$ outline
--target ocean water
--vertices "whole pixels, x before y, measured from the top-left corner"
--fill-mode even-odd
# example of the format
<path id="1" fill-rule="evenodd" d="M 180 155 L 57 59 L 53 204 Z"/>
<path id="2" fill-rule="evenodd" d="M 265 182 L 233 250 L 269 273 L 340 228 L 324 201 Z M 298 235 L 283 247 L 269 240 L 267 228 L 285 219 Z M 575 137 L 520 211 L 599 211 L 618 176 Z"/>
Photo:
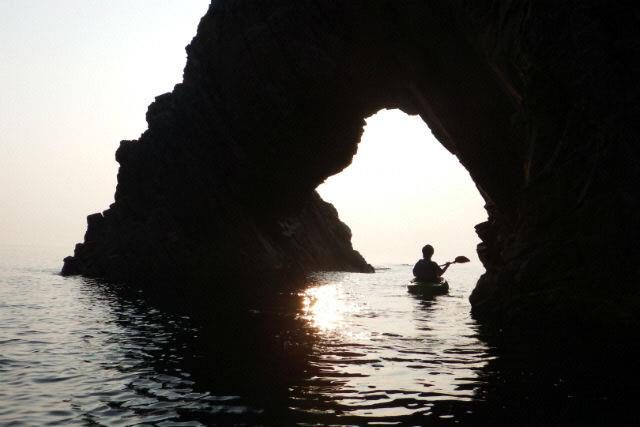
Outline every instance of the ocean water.
<path id="1" fill-rule="evenodd" d="M 451 293 L 429 299 L 414 297 L 406 292 L 411 265 L 382 265 L 376 274 L 317 273 L 299 290 L 282 292 L 247 302 L 223 301 L 211 307 L 211 312 L 197 317 L 153 303 L 143 294 L 81 278 L 64 278 L 58 275 L 64 248 L 0 247 L 0 426 L 86 426 L 329 425 L 539 425 L 607 422 L 615 410 L 618 417 L 628 407 L 615 405 L 622 392 L 594 370 L 569 373 L 567 367 L 527 362 L 501 354 L 482 339 L 477 322 L 471 317 L 468 297 L 482 270 L 475 265 L 455 265 L 447 274 Z"/>

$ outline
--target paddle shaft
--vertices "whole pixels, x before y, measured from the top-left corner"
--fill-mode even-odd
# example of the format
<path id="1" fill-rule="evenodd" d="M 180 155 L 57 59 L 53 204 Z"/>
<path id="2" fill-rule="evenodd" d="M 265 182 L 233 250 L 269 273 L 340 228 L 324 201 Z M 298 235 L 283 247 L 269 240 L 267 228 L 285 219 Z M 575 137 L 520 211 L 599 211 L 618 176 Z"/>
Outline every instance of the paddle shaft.
<path id="1" fill-rule="evenodd" d="M 467 258 L 462 256 L 459 256 L 454 260 L 438 266 L 443 267 L 453 264 L 458 263 L 465 263 L 471 261 Z"/>

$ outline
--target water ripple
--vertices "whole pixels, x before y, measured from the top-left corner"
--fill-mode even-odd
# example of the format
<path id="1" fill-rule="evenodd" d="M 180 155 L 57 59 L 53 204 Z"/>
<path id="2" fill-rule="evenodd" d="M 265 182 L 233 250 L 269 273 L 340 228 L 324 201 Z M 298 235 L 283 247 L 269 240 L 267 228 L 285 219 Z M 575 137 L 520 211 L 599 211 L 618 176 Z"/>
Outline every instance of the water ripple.
<path id="1" fill-rule="evenodd" d="M 497 375 L 489 372 L 495 356 L 477 334 L 477 326 L 470 316 L 467 298 L 479 271 L 462 270 L 450 276 L 451 293 L 431 300 L 416 299 L 405 292 L 410 266 L 394 266 L 374 274 L 322 273 L 311 278 L 306 291 L 281 294 L 273 300 L 260 300 L 232 315 L 221 309 L 204 322 L 154 306 L 136 293 L 123 295 L 117 288 L 78 278 L 65 278 L 52 274 L 54 260 L 0 266 L 0 425 L 138 425 L 168 426 L 241 425 L 396 425 L 453 424 L 473 415 L 491 392 L 487 381 L 496 382 Z"/>

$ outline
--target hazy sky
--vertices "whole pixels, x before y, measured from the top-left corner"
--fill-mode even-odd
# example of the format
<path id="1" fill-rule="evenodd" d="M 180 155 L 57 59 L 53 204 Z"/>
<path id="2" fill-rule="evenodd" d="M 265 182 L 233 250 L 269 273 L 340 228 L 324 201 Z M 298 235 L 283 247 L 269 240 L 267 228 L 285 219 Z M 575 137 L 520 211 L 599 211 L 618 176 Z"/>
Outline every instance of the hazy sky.
<path id="1" fill-rule="evenodd" d="M 354 246 L 372 263 L 416 261 L 425 242 L 435 246 L 434 259 L 443 262 L 459 255 L 465 255 L 477 262 L 475 247 L 478 241 L 472 226 L 487 219 L 483 200 L 466 170 L 433 136 L 427 125 L 417 116 L 409 116 L 398 110 L 383 110 L 368 119 L 364 134 L 352 164 L 341 173 L 329 178 L 319 189 L 320 194 L 338 208 L 341 217 L 352 229 Z"/>
<path id="2" fill-rule="evenodd" d="M 113 200 L 117 169 L 114 154 L 120 140 L 137 138 L 146 128 L 145 110 L 155 96 L 171 90 L 181 79 L 186 56 L 184 48 L 195 34 L 197 23 L 208 7 L 209 0 L 0 0 L 0 244 L 47 245 L 61 247 L 61 256 L 71 253 L 74 244 L 82 239 L 88 214 L 106 209 Z M 354 233 L 354 245 L 372 262 L 412 262 L 417 256 L 424 241 L 434 243 L 438 261 L 463 253 L 475 259 L 476 238 L 472 226 L 485 218 L 482 201 L 466 172 L 453 157 L 434 140 L 425 124 L 419 118 L 407 116 L 397 111 L 386 111 L 369 120 L 364 137 L 353 165 L 320 188 L 321 194 L 335 205 Z"/>
<path id="3" fill-rule="evenodd" d="M 171 90 L 181 79 L 186 58 L 185 47 L 195 35 L 197 24 L 209 5 L 207 0 L 0 0 L 0 243 L 68 246 L 70 252 L 75 242 L 83 240 L 87 214 L 104 210 L 113 202 L 117 169 L 114 153 L 121 139 L 136 139 L 146 129 L 145 110 L 155 96 Z"/>

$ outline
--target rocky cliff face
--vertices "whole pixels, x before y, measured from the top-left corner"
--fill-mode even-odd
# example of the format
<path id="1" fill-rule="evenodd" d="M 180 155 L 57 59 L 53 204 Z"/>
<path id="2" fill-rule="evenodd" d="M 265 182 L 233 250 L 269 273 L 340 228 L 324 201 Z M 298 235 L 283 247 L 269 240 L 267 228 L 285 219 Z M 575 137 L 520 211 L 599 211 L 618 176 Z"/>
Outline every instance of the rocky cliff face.
<path id="1" fill-rule="evenodd" d="M 489 221 L 476 227 L 482 241 L 478 251 L 488 269 L 470 299 L 478 316 L 503 325 L 525 323 L 543 332 L 545 327 L 575 326 L 581 329 L 608 328 L 612 325 L 637 327 L 639 252 L 638 190 L 640 150 L 635 142 L 638 137 L 639 87 L 634 83 L 640 76 L 640 8 L 633 2 L 604 3 L 595 1 L 563 2 L 505 1 L 486 9 L 470 2 L 458 5 L 468 19 L 465 32 L 481 52 L 512 101 L 513 109 L 506 123 L 517 137 L 513 148 L 517 153 L 521 181 L 514 195 L 513 209 L 506 209 L 499 203 L 489 203 Z"/>
<path id="2" fill-rule="evenodd" d="M 483 242 L 477 250 L 487 270 L 471 297 L 475 313 L 483 319 L 504 325 L 524 319 L 568 320 L 580 323 L 597 322 L 612 313 L 622 322 L 631 321 L 637 303 L 638 253 L 638 138 L 639 9 L 634 3 L 504 1 L 286 0 L 214 0 L 189 48 L 183 83 L 156 99 L 147 112 L 148 129 L 138 141 L 124 141 L 116 154 L 120 167 L 115 203 L 105 213 L 90 216 L 85 240 L 65 262 L 63 274 L 77 273 L 139 283 L 182 283 L 198 287 L 219 273 L 252 273 L 320 269 L 370 270 L 364 260 L 350 248 L 348 228 L 340 223 L 334 210 L 313 191 L 327 177 L 349 166 L 362 132 L 363 119 L 382 108 L 400 108 L 409 113 L 420 114 L 443 145 L 467 168 L 487 203 L 489 220 L 476 228 Z"/>

